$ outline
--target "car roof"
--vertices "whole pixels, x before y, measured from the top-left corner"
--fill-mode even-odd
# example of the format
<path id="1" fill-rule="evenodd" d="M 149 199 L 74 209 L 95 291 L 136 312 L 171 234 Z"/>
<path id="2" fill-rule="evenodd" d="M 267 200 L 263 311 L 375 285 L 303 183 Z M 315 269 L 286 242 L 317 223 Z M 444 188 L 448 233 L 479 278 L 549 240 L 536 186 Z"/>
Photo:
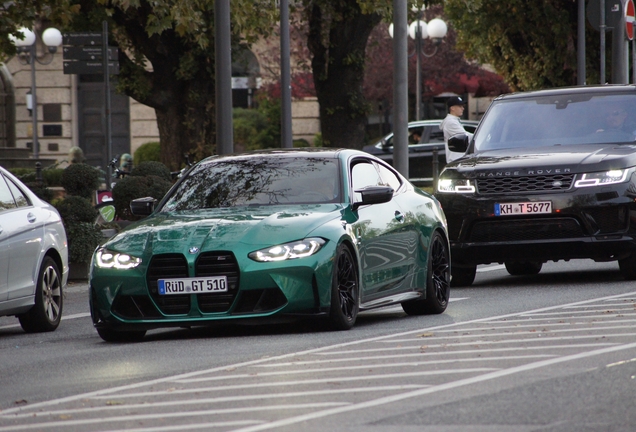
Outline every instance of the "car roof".
<path id="1" fill-rule="evenodd" d="M 286 149 L 280 148 L 276 149 L 258 150 L 244 153 L 224 155 L 213 155 L 203 161 L 224 160 L 233 160 L 248 159 L 256 157 L 267 158 L 272 157 L 276 158 L 295 157 L 320 157 L 328 159 L 335 159 L 343 156 L 347 157 L 357 155 L 368 157 L 370 156 L 368 153 L 354 149 L 315 147 L 300 148 Z"/>
<path id="2" fill-rule="evenodd" d="M 550 89 L 511 93 L 498 96 L 494 101 L 528 98 L 532 98 L 546 96 L 573 95 L 580 94 L 593 94 L 606 95 L 622 93 L 632 93 L 636 94 L 636 85 L 614 84 L 610 84 L 608 85 L 580 86 L 562 87 Z"/>

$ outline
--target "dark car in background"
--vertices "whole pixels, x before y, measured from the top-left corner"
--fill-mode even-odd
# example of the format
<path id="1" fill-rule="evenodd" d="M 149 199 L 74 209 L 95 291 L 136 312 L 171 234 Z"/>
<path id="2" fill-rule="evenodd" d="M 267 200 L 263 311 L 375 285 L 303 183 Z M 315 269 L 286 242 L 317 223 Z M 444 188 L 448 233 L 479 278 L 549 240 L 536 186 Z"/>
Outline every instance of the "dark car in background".
<path id="1" fill-rule="evenodd" d="M 411 122 L 408 124 L 409 154 L 409 181 L 418 186 L 431 185 L 433 180 L 433 171 L 434 151 L 437 150 L 438 172 L 446 165 L 444 139 L 443 133 L 439 127 L 443 119 L 435 119 Z M 364 147 L 363 151 L 372 154 L 388 163 L 393 164 L 393 133 L 390 133 L 374 144 Z M 479 122 L 468 120 L 460 120 L 467 132 L 474 133 Z"/>
<path id="2" fill-rule="evenodd" d="M 463 157 L 447 165 L 440 177 L 435 195 L 441 203 L 448 221 L 452 260 L 452 285 L 459 286 L 472 284 L 477 264 L 503 263 L 511 275 L 526 275 L 539 273 L 544 262 L 575 259 L 592 259 L 596 261 L 617 261 L 622 275 L 629 280 L 636 280 L 636 87 L 632 85 L 604 85 L 606 86 L 564 88 L 505 95 L 495 99 L 484 116 L 472 141 L 466 136 L 449 139 L 449 149 L 466 153 Z"/>

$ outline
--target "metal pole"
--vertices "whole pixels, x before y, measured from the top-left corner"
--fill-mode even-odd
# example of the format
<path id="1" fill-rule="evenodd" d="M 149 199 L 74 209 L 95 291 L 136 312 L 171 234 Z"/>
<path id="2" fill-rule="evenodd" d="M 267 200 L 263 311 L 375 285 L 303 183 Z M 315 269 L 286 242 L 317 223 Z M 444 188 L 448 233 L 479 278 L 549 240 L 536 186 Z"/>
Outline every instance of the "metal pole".
<path id="1" fill-rule="evenodd" d="M 289 12 L 288 0 L 280 0 L 280 24 L 281 76 L 281 148 L 293 148 L 292 131 L 291 98 L 290 56 Z"/>
<path id="2" fill-rule="evenodd" d="M 586 84 L 586 56 L 585 49 L 586 45 L 585 40 L 585 0 L 579 0 L 578 5 L 577 50 L 577 84 L 581 86 Z"/>
<path id="3" fill-rule="evenodd" d="M 415 42 L 416 48 L 416 120 L 422 120 L 421 109 L 422 82 L 421 71 L 421 50 L 422 40 L 421 29 L 419 23 L 421 19 L 422 15 L 421 10 L 418 14 L 418 22 L 416 28 L 416 38 Z"/>
<path id="4" fill-rule="evenodd" d="M 32 145 L 32 149 L 34 158 L 37 159 L 39 158 L 38 124 L 38 114 L 36 90 L 36 71 L 35 67 L 36 57 L 36 41 L 29 47 L 29 52 L 31 68 L 31 76 L 32 84 L 31 88 L 32 104 L 32 139 L 33 137 Z"/>
<path id="5" fill-rule="evenodd" d="M 393 166 L 404 176 L 408 179 L 409 171 L 408 144 L 408 74 L 407 15 L 407 0 L 393 0 L 394 18 L 393 54 L 394 60 L 393 97 L 394 104 L 393 111 L 394 144 L 393 159 Z"/>
<path id="6" fill-rule="evenodd" d="M 111 190 L 112 168 L 109 163 L 112 159 L 112 139 L 111 116 L 111 105 L 110 82 L 109 66 L 108 43 L 108 25 L 106 20 L 104 19 L 102 29 L 102 58 L 103 68 L 104 90 L 105 116 L 105 135 L 107 154 L 107 162 L 106 170 L 108 178 L 106 180 L 106 184 L 107 190 Z"/>
<path id="7" fill-rule="evenodd" d="M 600 33 L 600 84 L 602 85 L 606 83 L 606 72 L 605 68 L 606 58 L 606 36 L 605 13 L 605 0 L 600 0 L 600 27 L 599 25 Z"/>
<path id="8" fill-rule="evenodd" d="M 215 54 L 216 88 L 216 150 L 219 155 L 229 154 L 233 152 L 233 130 L 232 107 L 231 59 L 230 0 L 215 0 Z"/>
<path id="9" fill-rule="evenodd" d="M 612 67 L 611 80 L 612 84 L 627 84 L 629 81 L 629 61 L 628 63 L 629 54 L 625 25 L 625 20 L 624 7 L 621 2 L 617 2 L 620 6 L 620 18 L 612 29 L 612 63 L 611 61 Z"/>
<path id="10" fill-rule="evenodd" d="M 636 41 L 632 39 L 631 43 L 632 51 L 632 70 L 633 74 L 632 81 L 633 84 L 636 84 Z"/>

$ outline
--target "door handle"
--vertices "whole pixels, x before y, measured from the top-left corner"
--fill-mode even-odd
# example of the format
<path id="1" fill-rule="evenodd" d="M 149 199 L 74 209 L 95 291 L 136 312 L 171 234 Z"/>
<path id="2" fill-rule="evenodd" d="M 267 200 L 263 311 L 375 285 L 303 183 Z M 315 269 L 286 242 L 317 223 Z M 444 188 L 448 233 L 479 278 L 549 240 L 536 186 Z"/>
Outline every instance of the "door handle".
<path id="1" fill-rule="evenodd" d="M 395 219 L 399 221 L 400 222 L 404 222 L 404 216 L 401 212 L 397 211 L 395 211 Z"/>
<path id="2" fill-rule="evenodd" d="M 27 215 L 27 219 L 29 223 L 32 223 L 36 221 L 36 216 L 32 213 L 28 213 Z"/>

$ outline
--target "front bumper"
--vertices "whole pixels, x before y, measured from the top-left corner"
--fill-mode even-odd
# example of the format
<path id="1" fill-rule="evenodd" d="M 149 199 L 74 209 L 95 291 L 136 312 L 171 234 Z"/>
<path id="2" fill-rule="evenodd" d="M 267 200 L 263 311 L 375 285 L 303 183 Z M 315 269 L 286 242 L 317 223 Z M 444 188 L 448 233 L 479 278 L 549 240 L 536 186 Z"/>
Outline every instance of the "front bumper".
<path id="1" fill-rule="evenodd" d="M 510 261 L 542 261 L 587 258 L 602 261 L 622 259 L 636 251 L 636 194 L 630 182 L 609 187 L 580 189 L 566 192 L 533 194 L 502 194 L 494 196 L 459 194 L 436 194 L 447 217 L 453 262 L 461 266 Z M 552 214 L 494 216 L 495 203 L 541 202 L 549 200 L 552 204 Z"/>

